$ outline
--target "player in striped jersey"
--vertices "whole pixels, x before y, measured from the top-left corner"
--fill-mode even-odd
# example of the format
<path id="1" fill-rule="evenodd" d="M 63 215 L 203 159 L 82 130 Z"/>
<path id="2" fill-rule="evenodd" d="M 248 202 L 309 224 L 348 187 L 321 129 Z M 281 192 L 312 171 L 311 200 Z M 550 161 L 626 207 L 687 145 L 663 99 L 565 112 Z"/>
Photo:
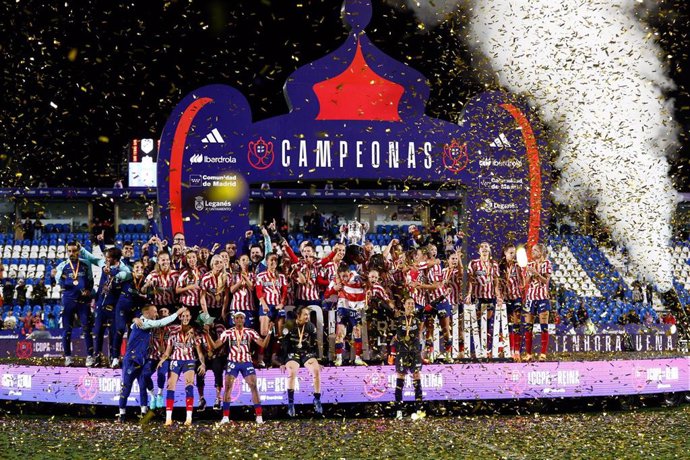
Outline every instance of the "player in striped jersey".
<path id="1" fill-rule="evenodd" d="M 240 311 L 244 312 L 246 316 L 245 326 L 253 327 L 254 315 L 255 311 L 253 295 L 255 279 L 255 275 L 250 269 L 250 260 L 248 255 L 242 254 L 238 260 L 238 267 L 231 277 L 230 290 L 232 294 L 229 319 L 231 327 L 235 312 Z"/>
<path id="2" fill-rule="evenodd" d="M 336 340 L 336 366 L 341 366 L 345 339 L 350 330 L 354 342 L 355 356 L 354 365 L 367 365 L 361 358 L 362 348 L 362 321 L 361 312 L 365 306 L 366 296 L 362 279 L 356 272 L 350 270 L 347 264 L 342 263 L 338 270 L 338 278 L 331 284 L 326 292 L 326 296 L 336 293 L 338 297 Z"/>
<path id="3" fill-rule="evenodd" d="M 463 296 L 463 267 L 461 261 L 461 255 L 459 250 L 449 255 L 447 261 L 447 267 L 443 269 L 443 280 L 446 290 L 447 301 L 452 307 L 452 308 L 461 312 Z M 462 336 L 462 321 L 459 321 L 458 328 L 458 333 L 461 340 Z"/>
<path id="4" fill-rule="evenodd" d="M 166 308 L 171 312 L 177 303 L 176 286 L 179 275 L 171 270 L 171 259 L 169 254 L 164 251 L 158 251 L 157 258 L 156 269 L 148 275 L 142 288 L 143 291 L 152 293 L 153 297 L 152 303 L 157 306 L 160 315 L 160 309 Z"/>
<path id="5" fill-rule="evenodd" d="M 526 279 L 527 287 L 526 300 L 524 308 L 525 342 L 526 353 L 525 360 L 529 361 L 532 357 L 532 332 L 534 315 L 538 313 L 541 329 L 541 351 L 539 357 L 539 361 L 545 361 L 548 347 L 548 327 L 549 315 L 551 308 L 549 290 L 549 284 L 552 273 L 552 264 L 546 257 L 546 247 L 542 244 L 536 244 L 532 249 L 532 260 L 528 265 L 526 271 Z"/>
<path id="6" fill-rule="evenodd" d="M 278 330 L 282 330 L 286 315 L 284 308 L 288 291 L 287 278 L 282 274 L 278 273 L 277 269 L 278 265 L 278 256 L 275 254 L 270 254 L 267 259 L 267 270 L 256 275 L 256 293 L 260 304 L 259 309 L 260 333 L 264 336 L 268 334 L 269 323 L 274 322 Z M 264 360 L 264 349 L 260 347 L 258 355 L 259 366 L 261 367 Z M 280 340 L 277 336 L 273 351 L 274 356 L 280 348 Z"/>
<path id="7" fill-rule="evenodd" d="M 220 255 L 214 255 L 210 261 L 211 270 L 202 277 L 201 282 L 201 286 L 200 303 L 202 311 L 217 319 L 219 321 L 227 316 L 227 312 L 230 296 L 229 290 L 230 286 L 230 278 L 224 268 L 224 261 Z"/>
<path id="8" fill-rule="evenodd" d="M 196 251 L 192 250 L 188 250 L 185 255 L 185 268 L 180 275 L 177 281 L 176 292 L 179 296 L 179 303 L 188 308 L 193 319 L 196 320 L 201 310 L 200 302 L 201 285 L 201 279 L 203 275 L 198 264 L 198 255 Z"/>
<path id="9" fill-rule="evenodd" d="M 235 311 L 233 320 L 234 326 L 221 333 L 216 342 L 209 336 L 210 344 L 214 349 L 219 348 L 228 341 L 229 349 L 222 408 L 223 414 L 221 424 L 229 423 L 229 415 L 232 389 L 236 378 L 241 373 L 251 391 L 257 423 L 263 423 L 262 410 L 256 380 L 256 372 L 253 366 L 250 350 L 251 341 L 264 348 L 269 344 L 271 336 L 271 328 L 263 340 L 256 331 L 243 327 L 246 315 L 243 311 Z"/>
<path id="10" fill-rule="evenodd" d="M 192 412 L 194 403 L 193 386 L 197 358 L 201 363 L 199 372 L 202 376 L 205 372 L 205 357 L 201 349 L 199 338 L 190 324 L 192 315 L 186 310 L 180 316 L 181 326 L 173 328 L 166 345 L 166 349 L 158 365 L 159 368 L 171 357 L 170 370 L 168 378 L 168 388 L 166 398 L 166 420 L 165 425 L 172 425 L 172 412 L 174 404 L 174 398 L 175 388 L 180 375 L 183 374 L 185 383 L 186 403 L 186 418 L 185 425 L 192 425 Z"/>
<path id="11" fill-rule="evenodd" d="M 479 250 L 480 258 L 472 260 L 468 265 L 467 271 L 468 277 L 468 292 L 465 300 L 468 304 L 475 302 L 478 308 L 478 317 L 487 312 L 487 327 L 486 336 L 487 349 L 491 349 L 491 342 L 493 334 L 493 316 L 496 304 L 502 302 L 502 293 L 500 288 L 498 264 L 491 257 L 491 249 L 489 243 L 483 241 L 479 246 Z"/>
<path id="12" fill-rule="evenodd" d="M 148 398 L 146 381 L 153 371 L 148 353 L 153 329 L 163 327 L 171 323 L 184 311 L 183 307 L 169 317 L 159 320 L 157 310 L 154 305 L 149 304 L 141 308 L 142 318 L 135 318 L 128 339 L 126 351 L 123 359 L 122 374 L 122 382 L 119 400 L 119 408 L 118 421 L 124 421 L 126 410 L 127 400 L 131 392 L 134 381 L 138 381 L 140 389 L 140 403 L 142 415 L 146 413 L 148 408 L 147 403 Z"/>
<path id="13" fill-rule="evenodd" d="M 321 306 L 322 302 L 322 295 L 319 289 L 318 279 L 321 269 L 333 259 L 336 253 L 333 250 L 329 255 L 322 259 L 316 259 L 314 254 L 315 248 L 311 242 L 301 244 L 301 259 L 297 258 L 287 242 L 285 242 L 283 248 L 293 264 L 293 278 L 296 283 L 295 296 L 295 306 L 310 305 L 316 305 Z"/>
<path id="14" fill-rule="evenodd" d="M 431 310 L 431 314 L 427 315 L 425 322 L 426 338 L 427 347 L 433 349 L 434 321 L 434 316 L 438 317 L 444 340 L 444 352 L 441 358 L 447 362 L 452 362 L 452 348 L 451 325 L 452 312 L 453 308 L 451 304 L 448 300 L 448 294 L 449 288 L 444 277 L 444 272 L 440 260 L 436 259 L 437 251 L 437 247 L 431 244 L 426 247 L 428 255 L 427 260 L 430 264 L 428 270 L 428 280 L 431 285 L 436 287 L 429 291 L 429 300 L 437 306 Z M 438 299 L 444 299 L 438 303 Z"/>
<path id="15" fill-rule="evenodd" d="M 370 269 L 367 276 L 366 291 L 365 290 L 366 298 L 368 341 L 370 349 L 375 349 L 379 354 L 382 360 L 384 354 L 390 355 L 390 351 L 385 349 L 390 342 L 389 334 L 392 330 L 392 324 L 390 324 L 390 320 L 395 310 L 395 305 L 393 301 L 386 290 L 380 282 L 379 272 L 375 269 Z"/>
<path id="16" fill-rule="evenodd" d="M 431 267 L 439 262 L 434 259 L 430 260 L 430 251 L 428 246 L 424 246 L 418 249 L 409 251 L 408 255 L 408 259 L 413 261 L 406 275 L 407 285 L 410 290 L 411 297 L 415 300 L 416 307 L 418 311 L 427 311 L 423 317 L 425 320 L 425 331 L 433 330 L 429 327 L 430 317 L 433 322 L 432 309 L 427 308 L 435 299 L 431 298 L 431 293 L 439 287 L 440 283 L 436 283 L 431 279 L 430 272 Z M 425 345 L 424 363 L 426 364 L 432 361 L 434 353 L 433 348 L 433 341 L 427 338 Z"/>
<path id="17" fill-rule="evenodd" d="M 516 249 L 514 244 L 509 243 L 504 246 L 503 251 L 503 257 L 499 265 L 501 287 L 506 304 L 509 323 L 510 347 L 512 356 L 514 361 L 519 362 L 520 360 L 521 337 L 520 332 L 520 323 L 523 306 L 522 304 L 525 284 L 524 275 L 524 271 L 516 262 Z"/>

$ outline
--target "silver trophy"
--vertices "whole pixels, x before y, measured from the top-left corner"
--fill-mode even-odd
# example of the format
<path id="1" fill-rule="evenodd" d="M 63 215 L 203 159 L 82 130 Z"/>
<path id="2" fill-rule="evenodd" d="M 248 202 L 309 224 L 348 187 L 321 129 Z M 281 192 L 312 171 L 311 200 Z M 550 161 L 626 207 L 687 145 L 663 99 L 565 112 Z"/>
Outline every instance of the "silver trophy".
<path id="1" fill-rule="evenodd" d="M 340 227 L 340 241 L 349 245 L 354 245 L 363 246 L 366 240 L 366 234 L 369 229 L 369 223 L 367 222 L 361 223 L 355 220 L 344 223 Z"/>

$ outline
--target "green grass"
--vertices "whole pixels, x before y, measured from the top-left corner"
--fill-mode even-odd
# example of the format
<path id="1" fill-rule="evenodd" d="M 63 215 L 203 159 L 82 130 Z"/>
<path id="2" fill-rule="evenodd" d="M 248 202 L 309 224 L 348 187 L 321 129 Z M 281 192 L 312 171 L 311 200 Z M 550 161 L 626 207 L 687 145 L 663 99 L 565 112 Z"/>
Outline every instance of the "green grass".
<path id="1" fill-rule="evenodd" d="M 262 427 L 246 420 L 221 427 L 210 421 L 200 421 L 187 428 L 178 423 L 170 428 L 164 427 L 159 419 L 143 426 L 134 421 L 123 424 L 101 419 L 81 419 L 63 416 L 32 416 L 7 414 L 0 419 L 0 458 L 68 458 L 72 459 L 161 458 L 187 459 L 204 458 L 242 459 L 247 458 L 270 459 L 299 458 L 351 459 L 368 458 L 386 459 L 415 458 L 451 459 L 462 458 L 480 459 L 487 458 L 563 459 L 580 458 L 614 459 L 687 458 L 690 454 L 690 405 L 671 408 L 642 409 L 629 412 L 608 412 L 541 415 L 494 415 L 449 417 L 427 417 L 420 421 L 373 418 L 311 420 L 268 420 Z"/>

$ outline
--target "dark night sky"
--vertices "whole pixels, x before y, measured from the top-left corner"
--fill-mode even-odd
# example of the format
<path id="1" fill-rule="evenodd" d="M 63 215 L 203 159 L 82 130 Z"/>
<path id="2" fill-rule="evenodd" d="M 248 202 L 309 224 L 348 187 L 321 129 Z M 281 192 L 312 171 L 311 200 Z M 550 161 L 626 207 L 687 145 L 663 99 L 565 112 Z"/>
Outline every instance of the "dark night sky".
<path id="1" fill-rule="evenodd" d="M 238 0 L 113 2 L 90 0 L 71 2 L 6 0 L 0 7 L 0 26 L 4 36 L 0 41 L 0 68 L 2 72 L 2 109 L 0 113 L 0 186 L 23 185 L 34 186 L 43 178 L 52 186 L 67 185 L 111 186 L 133 138 L 158 137 L 171 110 L 189 92 L 205 84 L 222 83 L 236 87 L 248 97 L 256 120 L 288 111 L 282 92 L 283 81 L 297 68 L 334 50 L 347 34 L 339 16 L 341 1 Z M 426 113 L 453 121 L 467 99 L 484 89 L 482 78 L 471 70 L 471 57 L 460 40 L 450 33 L 451 26 L 462 25 L 462 17 L 428 32 L 422 31 L 410 13 L 394 9 L 378 0 L 374 0 L 374 18 L 368 29 L 369 36 L 383 51 L 425 73 L 433 89 Z M 677 118 L 687 133 L 690 122 L 690 101 L 683 77 L 690 68 L 688 30 L 690 6 L 683 0 L 674 0 L 663 3 L 664 20 L 657 23 L 665 52 L 672 55 L 671 72 L 679 87 L 676 93 Z M 689 192 L 690 142 L 683 136 L 681 149 L 671 171 L 678 187 Z"/>

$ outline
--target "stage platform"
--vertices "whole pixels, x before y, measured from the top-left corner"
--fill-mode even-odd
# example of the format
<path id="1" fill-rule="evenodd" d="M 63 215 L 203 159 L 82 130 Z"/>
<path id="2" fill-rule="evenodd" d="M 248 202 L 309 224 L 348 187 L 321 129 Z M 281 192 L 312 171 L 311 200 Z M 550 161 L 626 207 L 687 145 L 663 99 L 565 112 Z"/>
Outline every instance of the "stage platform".
<path id="1" fill-rule="evenodd" d="M 478 400 L 501 400 L 549 398 L 607 397 L 685 392 L 690 391 L 690 356 L 660 358 L 549 362 L 533 363 L 470 363 L 423 366 L 422 383 L 425 400 L 471 401 Z M 1 364 L 0 369 L 0 399 L 19 401 L 66 404 L 117 405 L 121 381 L 121 370 L 78 367 L 59 367 Z M 379 366 L 347 367 L 324 367 L 322 373 L 322 401 L 327 404 L 344 403 L 372 403 L 393 401 L 396 375 L 393 366 Z M 279 369 L 257 370 L 259 389 L 263 405 L 286 405 L 286 376 Z M 312 387 L 311 378 L 305 369 L 300 369 L 296 404 L 311 404 Z M 240 377 L 236 382 L 232 392 L 233 405 L 251 404 L 250 390 Z M 212 372 L 206 374 L 205 399 L 210 402 L 214 401 L 215 395 Z M 185 405 L 183 384 L 179 383 L 174 404 L 180 408 Z M 413 399 L 412 381 L 408 375 L 404 391 L 406 399 Z M 128 405 L 137 405 L 138 391 L 136 385 Z"/>

